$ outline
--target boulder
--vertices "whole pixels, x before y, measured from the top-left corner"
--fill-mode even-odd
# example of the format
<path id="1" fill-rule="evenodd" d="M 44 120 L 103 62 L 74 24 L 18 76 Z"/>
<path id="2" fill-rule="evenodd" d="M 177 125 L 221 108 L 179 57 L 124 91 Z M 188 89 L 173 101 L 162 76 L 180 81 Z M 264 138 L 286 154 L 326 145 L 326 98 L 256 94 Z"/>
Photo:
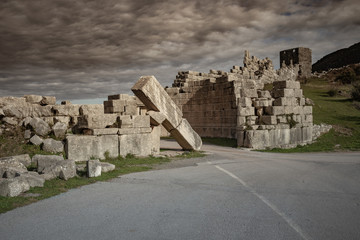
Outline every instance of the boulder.
<path id="1" fill-rule="evenodd" d="M 42 174 L 46 174 L 50 176 L 53 178 L 59 177 L 59 178 L 64 180 L 68 180 L 68 179 L 76 176 L 76 168 L 75 161 L 71 160 L 62 160 L 58 161 L 57 159 L 51 159 L 46 160 L 42 159 L 38 159 L 38 172 Z"/>
<path id="2" fill-rule="evenodd" d="M 43 142 L 42 149 L 47 152 L 56 153 L 63 152 L 64 148 L 64 146 L 62 142 L 49 138 L 50 139 L 45 139 Z"/>
<path id="3" fill-rule="evenodd" d="M 24 192 L 29 190 L 30 189 L 30 185 L 25 179 L 20 177 L 15 177 L 17 178 L 5 179 L 0 179 L 0 196 L 9 197 L 14 197 L 19 195 Z"/>
<path id="4" fill-rule="evenodd" d="M 84 105 L 81 105 L 79 109 L 80 115 L 100 115 L 104 114 L 104 105 L 102 104 L 88 104 Z"/>
<path id="5" fill-rule="evenodd" d="M 55 137 L 63 139 L 64 138 L 67 131 L 68 125 L 68 124 L 60 122 L 57 122 L 53 127 L 52 129 L 54 133 Z"/>
<path id="6" fill-rule="evenodd" d="M 55 105 L 56 103 L 56 97 L 52 96 L 43 96 L 40 102 L 40 104 L 44 106 L 47 105 Z"/>
<path id="7" fill-rule="evenodd" d="M 87 161 L 87 170 L 88 176 L 89 178 L 94 177 L 96 177 L 101 176 L 102 166 L 99 160 L 91 160 Z"/>
<path id="8" fill-rule="evenodd" d="M 42 144 L 43 143 L 43 139 L 36 135 L 34 135 L 34 136 L 30 138 L 30 142 L 34 145 L 37 145 L 38 146 Z"/>
<path id="9" fill-rule="evenodd" d="M 1 119 L 3 120 L 2 121 L 7 124 L 14 126 L 18 124 L 17 120 L 15 118 L 11 117 L 5 117 Z"/>
<path id="10" fill-rule="evenodd" d="M 105 162 L 101 162 L 101 172 L 105 173 L 111 171 L 115 170 L 115 166 L 116 165 Z"/>
<path id="11" fill-rule="evenodd" d="M 40 165 L 43 166 L 47 163 L 45 162 L 53 162 L 62 161 L 64 160 L 63 156 L 55 155 L 43 155 L 37 154 L 32 157 L 31 162 L 37 166 L 38 166 L 38 173 L 39 171 L 39 161 L 41 162 Z"/>
<path id="12" fill-rule="evenodd" d="M 36 172 L 28 171 L 30 172 L 21 173 L 19 174 L 19 178 L 21 178 L 28 182 L 28 183 L 30 186 L 31 187 L 43 187 L 44 185 L 45 179 L 42 177 Z"/>
<path id="13" fill-rule="evenodd" d="M 11 157 L 0 158 L 0 178 L 4 177 L 11 178 L 15 177 L 15 176 L 19 175 L 19 173 L 27 172 L 28 171 L 24 164 Z"/>
<path id="14" fill-rule="evenodd" d="M 35 117 L 37 118 L 32 118 L 29 124 L 34 130 L 36 134 L 40 135 L 41 136 L 45 136 L 49 134 L 51 130 L 49 126 L 45 121 L 40 118 L 39 118 Z"/>
<path id="15" fill-rule="evenodd" d="M 34 104 L 40 104 L 40 103 L 43 98 L 42 96 L 36 95 L 25 95 L 24 97 L 26 100 L 26 102 Z"/>
<path id="16" fill-rule="evenodd" d="M 9 156 L 11 157 L 0 158 L 0 162 L 3 159 L 10 159 L 18 162 L 23 164 L 26 167 L 30 165 L 31 165 L 31 159 L 29 155 L 30 154 L 21 154 L 23 155 Z"/>
<path id="17" fill-rule="evenodd" d="M 29 140 L 31 137 L 31 130 L 25 130 L 24 135 L 24 139 Z"/>

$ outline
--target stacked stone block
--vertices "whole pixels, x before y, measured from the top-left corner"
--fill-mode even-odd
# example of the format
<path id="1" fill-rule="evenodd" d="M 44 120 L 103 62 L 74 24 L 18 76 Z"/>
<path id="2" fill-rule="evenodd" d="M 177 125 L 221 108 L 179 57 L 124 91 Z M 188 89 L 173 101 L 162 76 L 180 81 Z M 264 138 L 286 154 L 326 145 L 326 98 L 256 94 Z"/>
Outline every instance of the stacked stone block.
<path id="1" fill-rule="evenodd" d="M 299 144 L 305 144 L 311 141 L 312 115 L 312 106 L 305 106 L 305 102 L 299 82 L 295 81 L 298 73 L 298 65 L 285 67 L 276 72 L 273 68 L 271 60 L 267 59 L 261 60 L 255 57 L 251 57 L 246 50 L 244 60 L 244 67 L 235 66 L 228 72 L 210 70 L 209 74 L 191 71 L 179 72 L 174 82 L 173 87 L 165 89 L 179 107 L 194 129 L 202 137 L 238 138 L 238 146 L 257 148 L 276 147 L 290 147 Z M 264 89 L 265 84 L 273 84 L 273 88 L 269 90 Z"/>

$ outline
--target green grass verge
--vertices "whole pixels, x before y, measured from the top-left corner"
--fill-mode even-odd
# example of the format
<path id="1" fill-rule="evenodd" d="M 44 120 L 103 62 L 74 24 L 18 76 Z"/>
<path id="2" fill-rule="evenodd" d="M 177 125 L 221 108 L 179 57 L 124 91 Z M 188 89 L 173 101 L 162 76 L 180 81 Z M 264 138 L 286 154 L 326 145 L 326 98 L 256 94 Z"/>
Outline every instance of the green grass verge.
<path id="1" fill-rule="evenodd" d="M 217 138 L 203 137 L 202 140 L 205 143 L 209 143 L 215 145 L 221 146 L 230 147 L 236 148 L 237 146 L 237 139 L 223 138 Z"/>
<path id="2" fill-rule="evenodd" d="M 166 157 L 155 157 L 151 156 L 147 157 L 136 157 L 129 155 L 124 158 L 120 157 L 116 158 L 108 158 L 104 161 L 114 164 L 116 166 L 115 170 L 107 173 L 102 173 L 101 176 L 94 178 L 86 178 L 86 172 L 80 172 L 78 177 L 72 178 L 67 181 L 56 179 L 45 181 L 44 187 L 35 187 L 30 189 L 27 193 L 37 194 L 40 196 L 32 196 L 28 197 L 24 196 L 12 197 L 0 197 L 0 214 L 18 207 L 30 204 L 34 202 L 54 196 L 67 191 L 71 189 L 86 185 L 100 181 L 106 181 L 128 173 L 147 171 L 151 169 L 154 165 L 169 162 L 173 159 Z M 201 152 L 185 152 L 185 153 L 176 157 L 176 159 L 187 158 L 202 157 L 206 155 Z"/>
<path id="3" fill-rule="evenodd" d="M 328 93 L 331 87 L 326 79 L 312 79 L 306 84 L 302 85 L 303 91 L 305 96 L 311 99 L 315 102 L 315 106 L 313 106 L 313 120 L 314 124 L 326 123 L 327 124 L 333 125 L 333 129 L 328 133 L 323 135 L 312 144 L 304 146 L 299 146 L 292 149 L 277 149 L 265 150 L 268 152 L 282 152 L 286 153 L 299 152 L 309 152 L 332 151 L 360 151 L 360 111 L 356 109 L 354 102 L 349 98 L 338 96 L 330 97 Z"/>

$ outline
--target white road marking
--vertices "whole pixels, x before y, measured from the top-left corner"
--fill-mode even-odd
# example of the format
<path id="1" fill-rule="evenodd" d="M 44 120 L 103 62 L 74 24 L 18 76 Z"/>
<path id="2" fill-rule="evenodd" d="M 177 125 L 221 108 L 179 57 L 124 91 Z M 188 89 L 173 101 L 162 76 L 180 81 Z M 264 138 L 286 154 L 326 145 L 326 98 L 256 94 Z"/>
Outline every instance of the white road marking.
<path id="1" fill-rule="evenodd" d="M 215 167 L 221 171 L 227 174 L 242 184 L 246 189 L 257 197 L 268 206 L 276 213 L 281 217 L 282 217 L 287 224 L 292 228 L 305 240 L 309 240 L 311 239 L 307 234 L 303 232 L 299 226 L 292 220 L 289 218 L 283 213 L 274 205 L 268 200 L 263 196 L 258 193 L 244 181 L 232 173 L 216 165 Z"/>

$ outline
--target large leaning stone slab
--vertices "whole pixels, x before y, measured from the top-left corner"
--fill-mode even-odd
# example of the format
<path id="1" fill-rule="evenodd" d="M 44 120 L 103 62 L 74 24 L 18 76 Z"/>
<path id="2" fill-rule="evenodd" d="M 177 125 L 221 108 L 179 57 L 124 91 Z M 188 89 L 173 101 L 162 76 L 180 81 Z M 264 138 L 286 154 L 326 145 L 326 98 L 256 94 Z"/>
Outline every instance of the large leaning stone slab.
<path id="1" fill-rule="evenodd" d="M 196 132 L 195 132 L 187 121 L 183 121 L 183 115 L 181 111 L 177 105 L 173 102 L 171 98 L 154 76 L 142 76 L 138 81 L 133 87 L 132 90 L 137 97 L 143 102 L 148 110 L 150 110 L 162 113 L 166 117 L 162 124 L 168 132 L 174 132 L 174 137 L 182 148 L 188 150 L 200 150 L 202 143 L 201 139 Z"/>
<path id="2" fill-rule="evenodd" d="M 65 150 L 67 157 L 76 161 L 88 161 L 91 157 L 95 157 L 101 159 L 105 159 L 104 153 L 108 152 L 110 157 L 117 157 L 119 154 L 119 146 L 118 135 L 110 135 L 94 136 L 74 135 L 70 135 L 66 137 L 67 141 Z"/>

